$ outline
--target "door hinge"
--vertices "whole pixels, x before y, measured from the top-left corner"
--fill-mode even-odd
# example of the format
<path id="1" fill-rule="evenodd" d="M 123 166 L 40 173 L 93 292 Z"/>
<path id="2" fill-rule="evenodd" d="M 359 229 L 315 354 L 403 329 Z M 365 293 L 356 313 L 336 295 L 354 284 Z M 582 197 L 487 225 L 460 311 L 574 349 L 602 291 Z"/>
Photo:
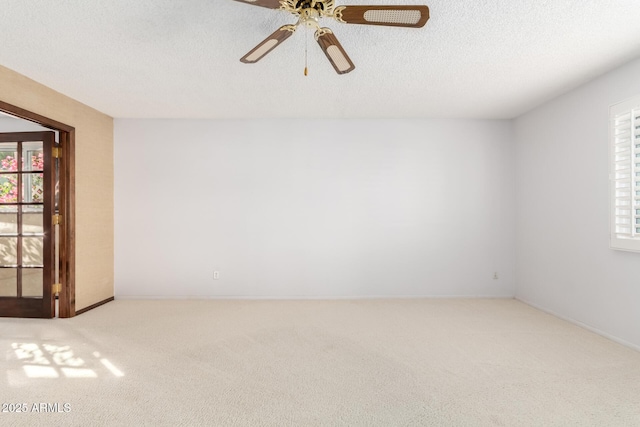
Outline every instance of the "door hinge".
<path id="1" fill-rule="evenodd" d="M 55 147 L 54 145 L 53 150 L 53 157 L 56 158 L 61 158 L 62 152 L 62 148 L 60 147 Z"/>
<path id="2" fill-rule="evenodd" d="M 53 225 L 57 225 L 61 224 L 62 218 L 62 216 L 58 214 L 54 214 L 56 215 L 53 215 Z"/>
<path id="3" fill-rule="evenodd" d="M 55 294 L 59 294 L 62 290 L 62 285 L 59 283 L 52 285 L 52 293 Z"/>

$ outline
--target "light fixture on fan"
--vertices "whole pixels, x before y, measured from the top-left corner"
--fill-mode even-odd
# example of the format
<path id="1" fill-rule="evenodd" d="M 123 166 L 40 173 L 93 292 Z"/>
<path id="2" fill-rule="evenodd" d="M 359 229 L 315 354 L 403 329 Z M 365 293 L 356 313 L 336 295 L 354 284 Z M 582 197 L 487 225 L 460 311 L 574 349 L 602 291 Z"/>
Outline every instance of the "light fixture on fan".
<path id="1" fill-rule="evenodd" d="M 289 12 L 297 16 L 299 21 L 295 24 L 282 26 L 243 57 L 241 61 L 245 63 L 256 63 L 292 35 L 300 25 L 315 29 L 315 38 L 338 74 L 345 74 L 353 70 L 355 66 L 331 30 L 325 27 L 320 27 L 319 18 L 332 18 L 342 23 L 351 24 L 377 25 L 416 28 L 423 27 L 429 18 L 429 8 L 423 5 L 413 6 L 402 5 L 394 6 L 343 6 L 335 7 L 335 0 L 234 0 L 241 2 L 271 9 L 277 9 Z"/>

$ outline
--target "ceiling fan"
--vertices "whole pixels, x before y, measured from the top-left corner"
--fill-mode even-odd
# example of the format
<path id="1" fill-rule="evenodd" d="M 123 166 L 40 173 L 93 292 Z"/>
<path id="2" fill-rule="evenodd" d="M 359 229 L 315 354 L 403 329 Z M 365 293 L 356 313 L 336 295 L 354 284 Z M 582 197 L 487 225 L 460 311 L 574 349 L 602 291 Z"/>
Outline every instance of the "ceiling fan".
<path id="1" fill-rule="evenodd" d="M 315 29 L 315 38 L 338 74 L 345 74 L 354 70 L 355 66 L 331 30 L 325 27 L 320 27 L 319 18 L 332 18 L 342 23 L 353 24 L 378 25 L 417 28 L 423 27 L 429 18 L 429 7 L 422 5 L 413 6 L 405 5 L 383 6 L 343 6 L 335 7 L 335 0 L 234 0 L 253 5 L 290 12 L 297 16 L 299 21 L 295 24 L 282 26 L 240 59 L 244 63 L 256 63 L 292 35 L 300 25 Z M 307 71 L 305 67 L 305 76 Z"/>

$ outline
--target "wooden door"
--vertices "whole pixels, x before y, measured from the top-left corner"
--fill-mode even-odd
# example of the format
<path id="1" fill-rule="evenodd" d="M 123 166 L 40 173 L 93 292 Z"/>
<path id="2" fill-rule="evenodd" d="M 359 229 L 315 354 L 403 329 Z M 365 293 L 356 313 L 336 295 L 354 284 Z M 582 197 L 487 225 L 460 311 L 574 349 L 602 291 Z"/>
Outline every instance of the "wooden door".
<path id="1" fill-rule="evenodd" d="M 56 212 L 56 161 L 54 156 L 55 132 L 0 133 L 0 316 L 7 317 L 52 318 L 55 314 L 55 297 L 53 286 L 56 281 L 56 261 L 54 216 Z"/>

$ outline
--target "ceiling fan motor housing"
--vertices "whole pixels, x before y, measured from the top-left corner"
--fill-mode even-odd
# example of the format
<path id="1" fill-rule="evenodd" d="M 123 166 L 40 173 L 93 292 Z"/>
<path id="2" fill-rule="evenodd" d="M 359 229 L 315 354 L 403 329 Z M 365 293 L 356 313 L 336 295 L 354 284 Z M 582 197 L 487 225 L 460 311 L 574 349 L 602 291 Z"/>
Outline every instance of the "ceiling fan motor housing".
<path id="1" fill-rule="evenodd" d="M 329 17 L 335 5 L 335 0 L 285 0 L 281 2 L 283 9 L 295 14 L 299 14 L 301 17 L 310 16 L 320 17 L 325 16 Z"/>

